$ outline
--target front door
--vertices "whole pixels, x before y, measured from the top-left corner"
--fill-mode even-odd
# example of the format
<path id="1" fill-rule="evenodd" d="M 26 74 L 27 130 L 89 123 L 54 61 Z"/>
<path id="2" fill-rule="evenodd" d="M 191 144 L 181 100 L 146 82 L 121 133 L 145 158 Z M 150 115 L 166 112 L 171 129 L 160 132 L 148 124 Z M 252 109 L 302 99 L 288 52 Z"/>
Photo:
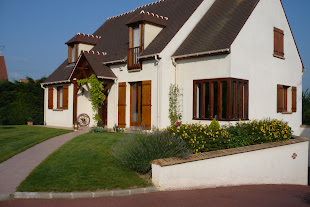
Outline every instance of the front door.
<path id="1" fill-rule="evenodd" d="M 130 90 L 131 96 L 130 94 L 131 99 L 130 116 L 130 120 L 131 126 L 141 126 L 142 120 L 142 82 L 136 82 L 130 84 Z"/>

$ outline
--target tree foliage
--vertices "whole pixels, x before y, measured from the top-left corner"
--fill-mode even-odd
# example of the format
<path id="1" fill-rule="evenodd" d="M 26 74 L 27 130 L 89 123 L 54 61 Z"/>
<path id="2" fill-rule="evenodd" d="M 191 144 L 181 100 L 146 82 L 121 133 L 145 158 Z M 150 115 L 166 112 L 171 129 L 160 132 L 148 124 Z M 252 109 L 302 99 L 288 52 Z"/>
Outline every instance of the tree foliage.
<path id="1" fill-rule="evenodd" d="M 308 88 L 307 90 L 302 93 L 302 108 L 303 120 L 303 124 L 306 125 L 310 125 L 310 93 Z"/>
<path id="2" fill-rule="evenodd" d="M 104 88 L 103 86 L 103 82 L 98 80 L 96 76 L 94 74 L 89 77 L 90 78 L 82 79 L 77 81 L 78 85 L 81 85 L 90 84 L 90 97 L 92 104 L 92 108 L 95 113 L 93 117 L 93 118 L 97 123 L 99 126 L 102 122 L 102 121 L 98 113 L 99 108 L 103 105 L 106 97 L 102 92 Z"/>
<path id="3" fill-rule="evenodd" d="M 45 80 L 45 76 L 36 82 L 31 78 L 27 77 L 29 82 L 27 83 L 3 81 L 0 81 L 0 125 L 20 125 L 25 124 L 30 117 L 34 123 L 40 125 L 44 123 L 44 90 L 42 89 L 40 84 Z"/>
<path id="4" fill-rule="evenodd" d="M 182 116 L 180 104 L 180 97 L 181 95 L 179 87 L 175 85 L 171 84 L 169 92 L 169 118 L 172 126 L 173 125 L 174 125 L 182 119 Z"/>

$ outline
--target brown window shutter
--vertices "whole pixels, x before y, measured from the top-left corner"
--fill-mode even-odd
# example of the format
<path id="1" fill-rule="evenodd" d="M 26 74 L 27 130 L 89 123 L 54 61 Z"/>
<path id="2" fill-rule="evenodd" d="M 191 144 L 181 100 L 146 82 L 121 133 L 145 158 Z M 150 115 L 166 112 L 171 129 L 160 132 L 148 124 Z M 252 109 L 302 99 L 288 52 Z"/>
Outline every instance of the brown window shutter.
<path id="1" fill-rule="evenodd" d="M 285 97 L 283 97 L 284 93 L 284 89 L 283 85 L 277 85 L 277 112 L 279 113 L 283 112 L 284 108 L 283 98 Z"/>
<path id="2" fill-rule="evenodd" d="M 292 87 L 292 112 L 297 112 L 297 87 Z"/>
<path id="3" fill-rule="evenodd" d="M 48 87 L 48 109 L 53 109 L 53 87 Z"/>
<path id="4" fill-rule="evenodd" d="M 133 37 L 134 39 L 133 34 L 133 28 L 131 27 L 129 27 L 129 48 L 132 48 L 133 46 Z"/>
<path id="5" fill-rule="evenodd" d="M 63 86 L 63 109 L 68 109 L 68 92 L 69 86 Z"/>
<path id="6" fill-rule="evenodd" d="M 75 57 L 74 58 L 75 62 L 77 62 L 78 54 L 78 44 L 75 44 L 74 47 L 75 53 Z"/>
<path id="7" fill-rule="evenodd" d="M 277 29 L 279 28 L 274 28 L 274 55 L 282 57 L 284 57 L 284 34 L 283 30 Z"/>
<path id="8" fill-rule="evenodd" d="M 118 126 L 122 128 L 125 128 L 126 126 L 126 82 L 122 82 L 124 83 L 119 83 L 119 92 L 118 109 Z"/>
<path id="9" fill-rule="evenodd" d="M 71 46 L 68 46 L 68 63 L 71 63 L 72 58 L 71 60 L 72 52 Z"/>
<path id="10" fill-rule="evenodd" d="M 145 128 L 146 129 L 150 130 L 151 128 L 151 91 L 152 87 L 151 86 L 151 81 L 143 81 L 142 84 L 142 124 Z"/>

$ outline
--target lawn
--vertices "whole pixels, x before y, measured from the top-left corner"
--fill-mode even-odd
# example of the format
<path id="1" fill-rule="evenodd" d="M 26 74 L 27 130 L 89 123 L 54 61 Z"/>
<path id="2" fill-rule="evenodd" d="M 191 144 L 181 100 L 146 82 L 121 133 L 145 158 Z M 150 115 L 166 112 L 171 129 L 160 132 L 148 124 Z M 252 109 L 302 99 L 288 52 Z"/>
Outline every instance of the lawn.
<path id="1" fill-rule="evenodd" d="M 32 172 L 20 185 L 17 189 L 18 191 L 37 192 L 48 192 L 53 191 L 60 192 L 83 191 L 109 190 L 116 189 L 124 189 L 150 186 L 151 184 L 147 181 L 141 178 L 133 171 L 115 163 L 114 159 L 111 154 L 111 147 L 121 139 L 124 135 L 119 133 L 88 133 L 77 137 L 65 144 L 52 154 L 37 167 Z"/>
<path id="2" fill-rule="evenodd" d="M 29 148 L 33 146 L 50 138 L 63 134 L 70 132 L 69 130 L 57 129 L 47 128 L 43 127 L 31 126 L 20 125 L 18 126 L 0 126 L 0 163 Z"/>

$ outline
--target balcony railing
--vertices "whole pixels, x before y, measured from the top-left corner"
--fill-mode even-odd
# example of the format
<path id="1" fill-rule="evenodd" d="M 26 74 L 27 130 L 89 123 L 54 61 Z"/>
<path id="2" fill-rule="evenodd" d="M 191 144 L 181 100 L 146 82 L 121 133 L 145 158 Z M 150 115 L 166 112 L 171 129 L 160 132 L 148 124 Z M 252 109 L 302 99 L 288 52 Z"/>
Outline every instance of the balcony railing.
<path id="1" fill-rule="evenodd" d="M 128 51 L 128 56 L 127 56 L 128 58 L 127 62 L 128 70 L 142 69 L 141 68 L 141 62 L 140 64 L 138 57 L 139 55 L 142 51 L 142 47 L 136 47 L 132 48 L 129 48 Z"/>

